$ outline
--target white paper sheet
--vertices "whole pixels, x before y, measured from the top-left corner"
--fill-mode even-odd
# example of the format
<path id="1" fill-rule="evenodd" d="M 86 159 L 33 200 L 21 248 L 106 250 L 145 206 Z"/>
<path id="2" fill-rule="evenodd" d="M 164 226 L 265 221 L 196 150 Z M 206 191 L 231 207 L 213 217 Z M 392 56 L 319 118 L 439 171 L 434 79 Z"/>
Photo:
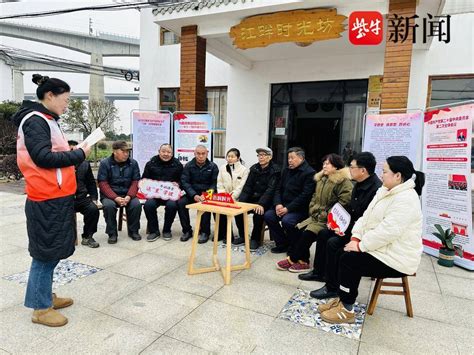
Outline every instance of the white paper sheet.
<path id="1" fill-rule="evenodd" d="M 78 143 L 78 148 L 81 148 L 85 146 L 85 145 L 92 146 L 94 145 L 101 140 L 105 138 L 105 134 L 101 129 L 100 127 L 96 129 L 84 140 L 84 141 L 79 144 Z"/>

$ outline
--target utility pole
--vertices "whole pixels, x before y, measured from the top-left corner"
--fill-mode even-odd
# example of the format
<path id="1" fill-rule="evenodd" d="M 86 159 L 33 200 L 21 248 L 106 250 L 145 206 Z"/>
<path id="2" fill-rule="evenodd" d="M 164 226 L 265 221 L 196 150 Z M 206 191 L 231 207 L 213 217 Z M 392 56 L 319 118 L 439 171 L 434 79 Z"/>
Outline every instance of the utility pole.
<path id="1" fill-rule="evenodd" d="M 93 34 L 92 22 L 92 18 L 89 18 L 89 35 L 92 36 Z"/>

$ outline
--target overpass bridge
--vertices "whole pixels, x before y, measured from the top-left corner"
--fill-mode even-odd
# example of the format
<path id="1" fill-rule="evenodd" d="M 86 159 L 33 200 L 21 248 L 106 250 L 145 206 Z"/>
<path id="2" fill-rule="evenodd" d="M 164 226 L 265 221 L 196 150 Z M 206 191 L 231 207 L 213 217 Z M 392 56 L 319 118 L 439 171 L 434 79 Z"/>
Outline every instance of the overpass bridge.
<path id="1" fill-rule="evenodd" d="M 90 66 L 103 67 L 103 56 L 139 56 L 140 51 L 139 44 L 139 38 L 118 35 L 105 33 L 99 33 L 94 36 L 83 33 L 22 24 L 10 22 L 0 22 L 0 36 L 5 36 L 33 41 L 61 47 L 91 55 Z M 100 74 L 91 73 L 89 90 L 91 99 L 104 99 L 104 76 Z"/>

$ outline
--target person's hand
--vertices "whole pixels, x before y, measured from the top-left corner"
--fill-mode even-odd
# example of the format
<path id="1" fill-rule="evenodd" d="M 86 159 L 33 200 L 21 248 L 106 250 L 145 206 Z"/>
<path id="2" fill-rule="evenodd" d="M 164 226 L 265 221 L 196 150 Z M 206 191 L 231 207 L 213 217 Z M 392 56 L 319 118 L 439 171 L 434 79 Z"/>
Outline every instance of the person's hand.
<path id="1" fill-rule="evenodd" d="M 286 207 L 282 207 L 284 208 L 280 209 L 279 214 L 277 213 L 279 217 L 282 217 L 288 213 L 288 209 Z"/>
<path id="2" fill-rule="evenodd" d="M 277 215 L 278 215 L 280 211 L 284 206 L 281 204 L 279 204 L 275 206 L 275 210 Z"/>
<path id="3" fill-rule="evenodd" d="M 131 199 L 131 197 L 127 195 L 124 199 L 123 199 L 125 207 L 130 201 Z"/>
<path id="4" fill-rule="evenodd" d="M 85 155 L 85 157 L 88 157 L 89 153 L 90 155 L 91 150 L 91 146 L 87 145 L 89 144 L 85 144 L 79 149 L 82 149 Z"/>
<path id="5" fill-rule="evenodd" d="M 254 209 L 254 210 L 256 214 L 263 215 L 264 211 L 264 210 L 263 206 L 259 205 Z"/>
<path id="6" fill-rule="evenodd" d="M 122 206 L 122 197 L 119 196 L 115 198 L 114 201 L 115 201 L 117 205 Z"/>
<path id="7" fill-rule="evenodd" d="M 194 197 L 194 201 L 197 202 L 203 202 L 204 200 L 204 198 L 203 197 L 199 195 L 195 195 Z"/>
<path id="8" fill-rule="evenodd" d="M 358 252 L 360 251 L 358 246 L 359 242 L 357 241 L 350 241 L 349 243 L 345 245 L 344 250 L 344 251 L 349 252 Z"/>

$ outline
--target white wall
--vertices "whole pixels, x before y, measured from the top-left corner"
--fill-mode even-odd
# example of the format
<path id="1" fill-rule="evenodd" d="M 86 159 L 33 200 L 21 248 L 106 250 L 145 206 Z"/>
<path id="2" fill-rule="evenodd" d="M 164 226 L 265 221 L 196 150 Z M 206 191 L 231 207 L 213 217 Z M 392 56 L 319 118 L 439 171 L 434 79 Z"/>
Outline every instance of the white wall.
<path id="1" fill-rule="evenodd" d="M 13 89 L 13 76 L 11 67 L 4 62 L 4 61 L 0 59 L 0 76 L 1 80 L 0 87 L 0 101 L 13 100 L 14 96 Z"/>
<path id="2" fill-rule="evenodd" d="M 431 75 L 465 74 L 474 73 L 474 66 L 473 45 L 474 41 L 472 27 L 474 20 L 474 13 L 454 15 L 451 18 L 450 43 L 439 42 L 435 37 L 429 50 L 414 50 L 412 57 L 412 62 L 410 76 L 410 82 L 408 104 L 408 108 L 425 108 L 428 89 L 428 77 Z"/>

